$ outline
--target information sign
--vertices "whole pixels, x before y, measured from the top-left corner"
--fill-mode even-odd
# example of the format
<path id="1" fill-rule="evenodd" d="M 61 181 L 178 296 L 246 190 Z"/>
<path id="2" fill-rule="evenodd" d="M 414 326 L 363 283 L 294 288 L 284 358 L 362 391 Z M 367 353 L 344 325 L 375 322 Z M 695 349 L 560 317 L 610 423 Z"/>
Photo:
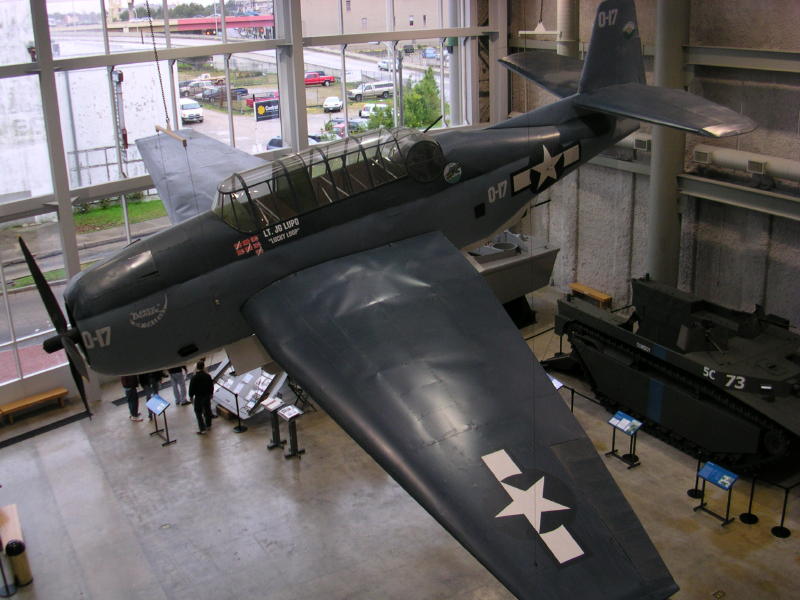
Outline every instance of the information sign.
<path id="1" fill-rule="evenodd" d="M 165 399 L 159 395 L 155 394 L 145 403 L 147 407 L 153 414 L 158 415 L 162 414 L 165 409 L 170 406 L 170 402 Z"/>
<path id="2" fill-rule="evenodd" d="M 621 411 L 617 411 L 609 420 L 608 423 L 617 429 L 630 436 L 634 435 L 643 424 L 639 421 Z"/>
<path id="3" fill-rule="evenodd" d="M 708 461 L 704 465 L 699 472 L 700 477 L 709 482 L 724 490 L 728 491 L 738 479 L 738 475 L 712 462 Z"/>
<path id="4" fill-rule="evenodd" d="M 278 413 L 284 420 L 289 421 L 293 418 L 302 414 L 304 412 L 298 408 L 294 405 L 288 405 L 278 410 Z"/>
<path id="5" fill-rule="evenodd" d="M 269 398 L 263 401 L 262 404 L 268 411 L 273 412 L 283 406 L 283 402 L 280 398 L 274 397 L 273 398 Z"/>

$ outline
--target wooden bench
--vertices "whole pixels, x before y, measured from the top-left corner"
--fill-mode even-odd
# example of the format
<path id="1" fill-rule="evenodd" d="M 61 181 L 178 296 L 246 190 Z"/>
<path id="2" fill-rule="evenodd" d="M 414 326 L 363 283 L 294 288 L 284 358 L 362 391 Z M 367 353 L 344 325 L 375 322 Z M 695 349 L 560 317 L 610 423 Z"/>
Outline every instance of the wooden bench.
<path id="1" fill-rule="evenodd" d="M 13 414 L 19 411 L 53 400 L 57 400 L 60 406 L 64 407 L 64 399 L 68 392 L 66 388 L 61 387 L 45 392 L 10 402 L 6 404 L 0 405 L 0 418 L 4 417 L 8 417 L 9 424 L 13 424 Z"/>
<path id="2" fill-rule="evenodd" d="M 599 306 L 603 308 L 611 308 L 612 304 L 612 296 L 580 283 L 575 282 L 568 284 L 574 295 L 579 297 L 591 299 Z"/>

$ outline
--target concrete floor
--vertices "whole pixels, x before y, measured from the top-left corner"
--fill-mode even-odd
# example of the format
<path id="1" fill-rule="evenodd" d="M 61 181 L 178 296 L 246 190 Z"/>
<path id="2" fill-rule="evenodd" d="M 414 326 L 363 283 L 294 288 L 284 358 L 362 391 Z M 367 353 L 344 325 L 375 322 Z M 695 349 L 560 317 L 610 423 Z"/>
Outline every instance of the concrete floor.
<path id="1" fill-rule="evenodd" d="M 164 449 L 147 424 L 129 422 L 126 407 L 110 403 L 123 394 L 117 385 L 104 387 L 102 402 L 93 407 L 96 416 L 0 450 L 0 504 L 17 503 L 35 583 L 17 592 L 19 599 L 273 599 L 422 599 L 499 600 L 513 597 L 321 411 L 305 414 L 299 422 L 300 443 L 307 451 L 301 460 L 285 460 L 279 450 L 266 451 L 269 430 L 266 420 L 253 418 L 246 433 L 233 433 L 234 422 L 219 418 L 208 436 L 196 436 L 192 407 L 169 408 L 170 430 L 177 443 Z M 632 470 L 613 458 L 604 460 L 644 525 L 681 588 L 674 599 L 747 599 L 796 598 L 800 571 L 800 493 L 791 493 L 786 525 L 794 532 L 789 539 L 775 539 L 769 531 L 779 518 L 783 492 L 759 486 L 754 511 L 762 520 L 751 527 L 737 521 L 724 528 L 709 515 L 691 511 L 696 502 L 685 495 L 694 478 L 695 460 L 642 433 L 637 447 L 643 465 Z M 601 453 L 610 448 L 610 431 L 604 409 L 577 397 L 574 412 Z M 522 332 L 529 336 L 548 327 L 552 319 L 551 294 L 537 295 L 540 323 Z M 537 356 L 544 358 L 558 349 L 558 339 L 547 333 L 531 340 Z M 734 486 L 733 515 L 746 510 L 748 481 Z M 715 489 L 710 492 L 711 507 L 724 511 L 724 493 Z M 27 427 L 43 415 L 22 419 L 12 427 Z M 3 438 L 14 431 L 3 425 Z"/>

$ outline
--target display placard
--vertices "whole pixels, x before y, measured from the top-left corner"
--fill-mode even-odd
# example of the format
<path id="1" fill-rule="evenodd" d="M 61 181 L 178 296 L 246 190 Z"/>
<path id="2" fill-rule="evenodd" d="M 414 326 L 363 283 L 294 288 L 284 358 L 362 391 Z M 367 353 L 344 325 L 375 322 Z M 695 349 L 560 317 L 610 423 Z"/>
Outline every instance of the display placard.
<path id="1" fill-rule="evenodd" d="M 698 474 L 701 478 L 711 483 L 724 490 L 729 490 L 738 478 L 738 475 L 708 460 L 701 469 Z"/>
<path id="2" fill-rule="evenodd" d="M 155 394 L 146 402 L 146 406 L 153 414 L 158 415 L 162 414 L 165 409 L 170 406 L 170 402 L 165 399 L 157 394 Z"/>
<path id="3" fill-rule="evenodd" d="M 278 410 L 278 413 L 284 420 L 289 421 L 293 418 L 303 414 L 303 411 L 298 408 L 294 405 L 288 405 Z"/>
<path id="4" fill-rule="evenodd" d="M 639 421 L 621 411 L 617 411 L 609 420 L 608 423 L 617 429 L 630 436 L 634 435 L 643 424 Z"/>
<path id="5" fill-rule="evenodd" d="M 556 390 L 557 390 L 561 389 L 564 385 L 563 383 L 548 373 L 549 374 L 547 374 Z"/>
<path id="6" fill-rule="evenodd" d="M 275 397 L 273 398 L 269 398 L 263 401 L 262 404 L 268 411 L 273 412 L 277 410 L 282 407 L 283 407 L 284 403 L 280 398 Z"/>

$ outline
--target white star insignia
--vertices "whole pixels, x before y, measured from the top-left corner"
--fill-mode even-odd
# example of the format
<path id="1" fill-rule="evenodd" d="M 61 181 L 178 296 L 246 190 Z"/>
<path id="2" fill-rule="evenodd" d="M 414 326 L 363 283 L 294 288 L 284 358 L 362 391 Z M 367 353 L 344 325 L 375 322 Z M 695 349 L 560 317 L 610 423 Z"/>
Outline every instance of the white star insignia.
<path id="1" fill-rule="evenodd" d="M 525 491 L 501 482 L 503 487 L 512 499 L 511 503 L 498 514 L 495 518 L 518 515 L 524 515 L 529 521 L 536 531 L 540 532 L 542 513 L 553 511 L 568 510 L 569 507 L 561 505 L 544 497 L 544 477 L 541 477 L 536 483 Z"/>
<path id="2" fill-rule="evenodd" d="M 556 165 L 562 154 L 561 152 L 551 157 L 551 156 L 546 146 L 543 146 L 543 159 L 541 163 L 533 167 L 533 170 L 539 173 L 539 182 L 537 189 L 542 187 L 546 182 L 548 178 L 555 180 L 557 180 L 558 176 L 556 169 Z"/>
<path id="3" fill-rule="evenodd" d="M 503 480 L 509 477 L 521 474 L 521 471 L 505 450 L 499 450 L 481 457 L 486 465 L 511 498 L 512 502 L 498 514 L 495 518 L 517 515 L 524 515 L 532 525 L 539 536 L 558 562 L 562 564 L 584 555 L 584 552 L 572 535 L 563 524 L 551 531 L 540 533 L 542 513 L 569 509 L 570 508 L 544 498 L 544 475 L 528 489 L 524 490 L 505 484 Z"/>

